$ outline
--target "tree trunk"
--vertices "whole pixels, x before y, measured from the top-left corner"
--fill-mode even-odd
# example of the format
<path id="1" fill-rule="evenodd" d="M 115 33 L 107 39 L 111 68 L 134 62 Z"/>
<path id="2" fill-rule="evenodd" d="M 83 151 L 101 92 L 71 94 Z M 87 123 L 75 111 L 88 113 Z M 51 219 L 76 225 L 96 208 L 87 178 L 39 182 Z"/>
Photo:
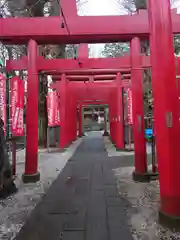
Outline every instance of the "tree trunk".
<path id="1" fill-rule="evenodd" d="M 143 9 L 147 9 L 147 0 L 134 0 L 135 4 L 137 10 Z"/>
<path id="2" fill-rule="evenodd" d="M 60 45 L 58 45 L 54 46 L 54 53 L 56 53 L 56 58 L 65 58 L 65 49 L 66 45 L 64 44 Z M 60 14 L 60 8 L 59 4 L 57 0 L 53 0 L 51 3 L 51 8 L 52 8 L 51 12 L 51 16 L 59 16 Z"/>

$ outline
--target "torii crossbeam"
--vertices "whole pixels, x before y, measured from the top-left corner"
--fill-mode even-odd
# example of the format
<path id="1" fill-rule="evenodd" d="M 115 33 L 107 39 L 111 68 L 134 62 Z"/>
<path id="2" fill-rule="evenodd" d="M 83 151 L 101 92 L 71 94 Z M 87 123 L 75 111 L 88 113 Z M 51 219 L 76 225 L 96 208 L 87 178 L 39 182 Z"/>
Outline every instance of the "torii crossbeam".
<path id="1" fill-rule="evenodd" d="M 86 59 L 88 58 L 80 59 L 79 61 L 71 59 L 44 59 L 43 57 L 39 56 L 37 62 L 37 67 L 38 71 L 42 71 L 46 74 L 51 71 L 52 75 L 60 74 L 58 73 L 75 74 L 87 74 L 88 71 L 93 73 L 93 70 L 97 74 L 98 70 L 102 75 L 103 68 L 106 72 L 113 70 L 111 72 L 116 71 L 116 72 L 120 70 L 125 72 L 131 69 L 131 60 L 130 56 L 127 56 L 115 58 L 92 58 Z M 22 70 L 27 69 L 28 63 L 28 59 L 26 55 L 19 60 L 13 60 L 11 59 L 6 61 L 6 69 L 7 71 L 14 70 Z M 150 58 L 149 56 L 143 56 L 142 54 L 141 59 L 141 64 L 142 68 L 147 68 L 151 67 Z"/>
<path id="2" fill-rule="evenodd" d="M 115 42 L 124 41 L 130 41 L 133 37 L 137 36 L 141 38 L 148 38 L 150 33 L 148 19 L 148 12 L 145 10 L 131 16 L 127 15 L 121 16 L 77 16 L 76 4 L 76 0 L 61 0 L 61 7 L 63 16 L 53 17 L 19 18 L 0 18 L 0 41 L 4 41 L 7 44 L 26 44 L 29 39 L 33 39 L 40 44 L 54 44 L 69 43 L 73 44 L 80 43 L 97 43 L 115 41 Z M 180 33 L 180 15 L 176 14 L 176 10 L 172 11 L 173 30 L 174 34 Z"/>

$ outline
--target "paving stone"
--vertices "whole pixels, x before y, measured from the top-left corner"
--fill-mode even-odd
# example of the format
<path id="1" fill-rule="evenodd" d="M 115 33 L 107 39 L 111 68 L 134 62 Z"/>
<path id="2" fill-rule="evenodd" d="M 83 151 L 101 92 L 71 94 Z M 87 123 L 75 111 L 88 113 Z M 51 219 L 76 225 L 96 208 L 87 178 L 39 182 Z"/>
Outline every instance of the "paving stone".
<path id="1" fill-rule="evenodd" d="M 86 231 L 86 238 L 84 239 L 89 240 L 109 240 L 108 235 L 109 234 L 108 231 L 106 220 L 107 219 L 100 218 L 102 219 L 96 218 L 98 219 L 93 218 L 95 219 L 88 219 Z"/>
<path id="2" fill-rule="evenodd" d="M 104 178 L 104 184 L 107 185 L 112 185 L 116 186 L 116 183 L 115 178 L 112 173 L 108 172 L 108 173 L 103 174 Z"/>
<path id="3" fill-rule="evenodd" d="M 86 212 L 84 212 L 80 211 L 82 212 L 77 212 L 77 214 L 69 214 L 65 223 L 64 224 L 63 230 L 66 231 L 84 231 L 85 229 L 86 220 L 85 218 Z"/>
<path id="4" fill-rule="evenodd" d="M 36 210 L 26 222 L 19 233 L 16 237 L 15 239 L 18 240 L 51 240 L 49 239 L 55 240 L 59 240 L 60 233 L 63 231 L 64 224 L 66 221 L 67 216 L 65 215 L 51 215 L 43 214 L 43 212 L 37 212 Z"/>
<path id="5" fill-rule="evenodd" d="M 97 218 L 106 218 L 106 207 L 105 203 L 104 192 L 102 191 L 94 190 L 96 191 L 91 191 L 91 195 L 89 201 L 88 208 L 87 217 L 91 219 L 92 217 L 92 219 Z"/>
<path id="6" fill-rule="evenodd" d="M 104 188 L 103 174 L 102 171 L 102 165 L 101 163 L 97 164 L 99 163 L 94 163 L 93 168 L 91 179 L 91 189 L 94 190 L 103 190 Z"/>
<path id="7" fill-rule="evenodd" d="M 122 201 L 119 197 L 107 197 L 106 200 L 107 207 L 112 207 L 110 206 L 115 207 L 122 207 L 123 208 L 124 207 L 123 203 L 123 199 Z"/>
<path id="8" fill-rule="evenodd" d="M 60 237 L 59 240 L 84 240 L 84 232 L 74 231 L 70 231 L 68 232 L 64 232 L 61 239 Z"/>
<path id="9" fill-rule="evenodd" d="M 94 240 L 108 240 L 108 235 L 106 209 L 104 194 L 104 191 L 93 190 L 92 189 L 88 207 L 87 222 L 86 239 L 89 240 L 93 239 Z"/>
<path id="10" fill-rule="evenodd" d="M 86 177 L 82 178 L 78 178 L 75 183 L 75 194 L 79 196 L 80 195 L 84 195 L 88 194 L 90 186 L 90 177 Z"/>
<path id="11" fill-rule="evenodd" d="M 107 208 L 108 214 L 108 221 L 110 232 L 110 239 L 113 240 L 119 240 L 120 235 L 121 237 L 121 239 L 129 240 L 133 240 L 133 238 L 129 228 L 127 224 L 126 219 L 125 209 L 124 209 L 122 205 L 121 207 L 109 207 Z"/>
<path id="12" fill-rule="evenodd" d="M 104 189 L 106 197 L 117 197 L 118 196 L 118 192 L 117 187 L 116 185 L 104 185 Z"/>
<path id="13" fill-rule="evenodd" d="M 82 163 L 78 162 L 78 164 L 74 166 L 73 167 L 72 173 L 72 177 L 81 178 L 90 178 L 92 169 L 92 163 L 88 164 L 87 162 L 87 166 L 85 162 Z"/>
<path id="14" fill-rule="evenodd" d="M 102 177 L 98 176 L 100 177 L 93 178 L 91 185 L 91 189 L 94 190 L 99 190 L 103 191 L 104 187 L 104 183 Z"/>
<path id="15" fill-rule="evenodd" d="M 72 201 L 73 197 L 72 199 L 65 199 L 65 198 L 61 200 L 57 201 L 52 204 L 51 203 L 51 207 L 49 207 L 49 209 L 48 213 L 51 214 L 70 214 L 78 212 L 85 212 L 86 207 L 87 203 L 87 196 L 85 199 L 85 197 L 83 198 L 77 198 Z"/>

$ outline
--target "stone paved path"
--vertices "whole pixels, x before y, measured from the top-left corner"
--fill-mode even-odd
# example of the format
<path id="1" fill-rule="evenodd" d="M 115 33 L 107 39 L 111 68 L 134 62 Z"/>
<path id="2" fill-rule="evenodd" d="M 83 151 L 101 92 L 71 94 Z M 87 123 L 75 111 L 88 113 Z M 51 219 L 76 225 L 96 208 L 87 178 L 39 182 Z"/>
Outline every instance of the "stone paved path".
<path id="1" fill-rule="evenodd" d="M 108 158 L 103 142 L 102 136 L 93 133 L 88 137 L 86 137 L 74 155 L 69 161 L 61 173 L 52 185 L 40 203 L 35 208 L 18 235 L 17 234 L 16 240 L 121 240 L 133 240 L 132 235 L 127 222 L 126 211 L 126 203 L 117 195 L 117 185 L 113 170 L 115 168 L 120 167 L 121 162 L 119 158 Z"/>

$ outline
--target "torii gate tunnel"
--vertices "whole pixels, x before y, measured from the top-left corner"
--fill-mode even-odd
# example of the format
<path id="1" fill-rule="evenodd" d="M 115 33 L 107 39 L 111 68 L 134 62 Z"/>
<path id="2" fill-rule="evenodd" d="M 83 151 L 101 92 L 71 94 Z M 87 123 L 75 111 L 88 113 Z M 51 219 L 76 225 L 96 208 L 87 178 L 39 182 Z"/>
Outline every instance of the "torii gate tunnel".
<path id="1" fill-rule="evenodd" d="M 133 105 L 135 152 L 139 157 L 137 160 L 135 154 L 135 175 L 140 175 L 146 173 L 145 156 L 145 148 L 143 128 L 143 117 L 142 70 L 140 52 L 140 39 L 150 39 L 152 74 L 152 83 L 154 102 L 154 113 L 158 164 L 160 187 L 161 202 L 160 213 L 160 219 L 170 221 L 172 225 L 180 220 L 180 199 L 179 176 L 180 162 L 178 158 L 179 148 L 179 112 L 178 93 L 176 83 L 176 77 L 174 51 L 172 38 L 174 33 L 180 33 L 180 15 L 170 11 L 170 0 L 148 0 L 148 11 L 141 11 L 139 14 L 131 16 L 120 16 L 98 17 L 77 16 L 76 5 L 76 0 L 61 0 L 61 11 L 63 16 L 48 18 L 26 18 L 0 19 L 0 40 L 7 44 L 24 44 L 28 43 L 28 59 L 27 63 L 28 75 L 27 116 L 27 138 L 26 161 L 26 170 L 24 176 L 25 179 L 39 179 L 39 174 L 37 171 L 38 147 L 38 73 L 40 66 L 37 48 L 38 44 L 83 43 L 113 42 L 118 41 L 131 41 L 131 73 Z M 56 72 L 61 75 L 60 87 L 61 95 L 61 125 L 66 126 L 70 123 L 65 122 L 67 116 L 66 101 L 68 91 L 66 77 L 67 71 L 62 71 L 60 65 Z M 120 104 L 122 95 L 117 87 L 117 117 L 121 116 L 121 108 Z M 120 88 L 121 75 L 122 69 L 116 69 L 116 84 Z M 84 71 L 85 75 L 97 74 L 98 71 L 91 68 Z M 69 105 L 72 106 L 74 117 L 76 107 L 73 101 L 74 94 Z M 102 69 L 100 74 L 112 74 L 112 71 Z M 96 67 L 96 60 L 90 63 Z M 64 127 L 62 131 L 67 131 L 67 127 Z M 67 143 L 66 138 L 62 144 Z M 83 73 L 78 70 L 78 75 Z M 79 65 L 77 61 L 75 69 Z M 46 60 L 44 60 L 43 70 Z M 71 74 L 76 72 L 70 71 Z M 102 63 L 98 60 L 98 64 Z"/>

